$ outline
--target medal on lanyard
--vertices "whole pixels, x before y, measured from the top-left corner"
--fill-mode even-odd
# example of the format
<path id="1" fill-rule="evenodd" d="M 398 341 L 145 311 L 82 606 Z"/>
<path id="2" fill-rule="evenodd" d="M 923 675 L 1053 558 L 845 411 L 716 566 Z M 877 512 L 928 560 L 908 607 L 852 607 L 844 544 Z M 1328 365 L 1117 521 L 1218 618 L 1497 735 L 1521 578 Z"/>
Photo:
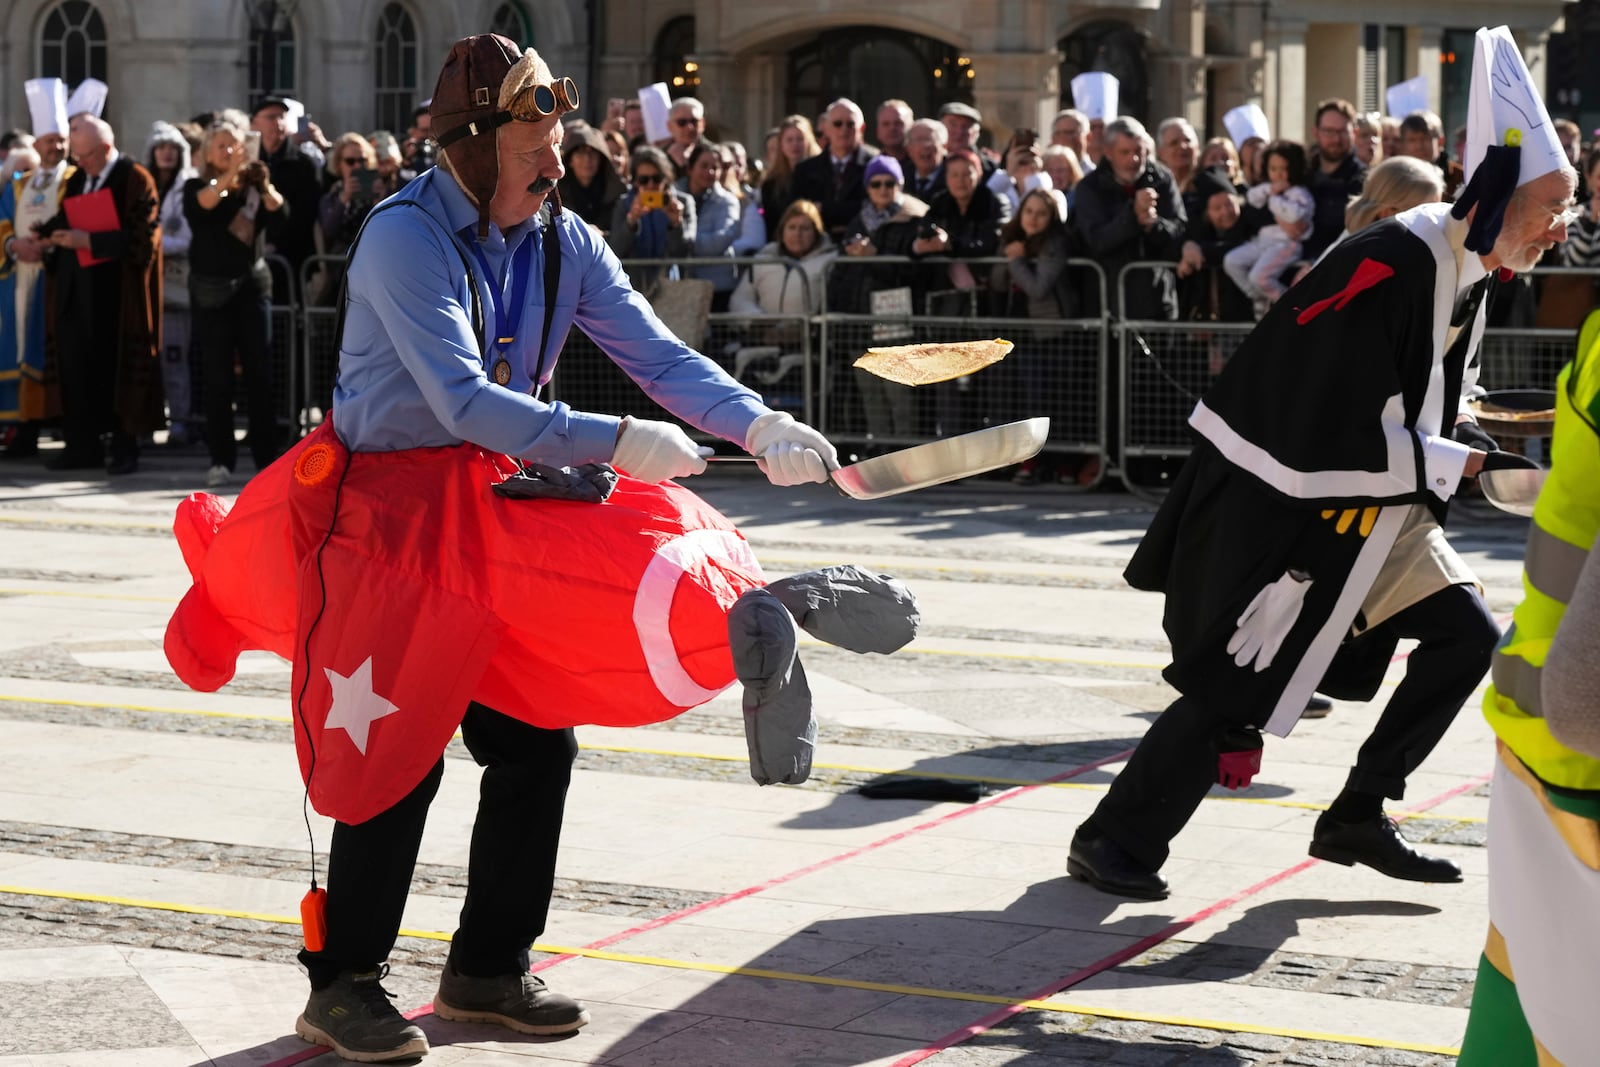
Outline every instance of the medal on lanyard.
<path id="1" fill-rule="evenodd" d="M 531 269 L 533 242 L 530 236 L 526 235 L 513 256 L 511 265 L 512 285 L 510 309 L 506 307 L 500 286 L 486 258 L 476 242 L 469 242 L 468 246 L 476 257 L 488 282 L 495 319 L 495 346 L 499 357 L 494 364 L 491 373 L 492 381 L 501 386 L 508 386 L 512 377 L 512 369 L 505 355 L 507 347 L 515 341 L 517 329 L 524 311 L 528 277 Z"/>

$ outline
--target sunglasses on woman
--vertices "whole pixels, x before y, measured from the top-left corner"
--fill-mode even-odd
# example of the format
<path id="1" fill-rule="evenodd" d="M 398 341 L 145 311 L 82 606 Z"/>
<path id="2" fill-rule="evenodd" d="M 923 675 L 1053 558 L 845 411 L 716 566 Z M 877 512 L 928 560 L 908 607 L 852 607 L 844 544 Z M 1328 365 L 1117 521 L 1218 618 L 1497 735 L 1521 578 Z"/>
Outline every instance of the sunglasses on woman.
<path id="1" fill-rule="evenodd" d="M 867 183 L 867 188 L 872 189 L 893 189 L 897 187 L 899 183 L 889 178 L 883 179 L 875 179 Z"/>
<path id="2" fill-rule="evenodd" d="M 654 186 L 663 184 L 664 180 L 664 176 L 660 174 L 640 174 L 635 177 L 635 184 L 642 186 Z"/>

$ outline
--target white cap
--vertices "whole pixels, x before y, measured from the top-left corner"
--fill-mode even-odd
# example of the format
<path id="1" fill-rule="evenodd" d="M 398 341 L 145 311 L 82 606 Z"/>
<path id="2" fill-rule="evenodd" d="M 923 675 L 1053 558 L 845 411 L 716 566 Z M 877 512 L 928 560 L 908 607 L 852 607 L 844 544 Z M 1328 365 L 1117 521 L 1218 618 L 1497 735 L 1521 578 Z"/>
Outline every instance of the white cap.
<path id="1" fill-rule="evenodd" d="M 1075 107 L 1086 114 L 1090 120 L 1099 119 L 1109 123 L 1118 116 L 1118 101 L 1119 83 L 1117 78 L 1108 72 L 1092 71 L 1079 74 L 1072 79 L 1071 88 Z"/>
<path id="2" fill-rule="evenodd" d="M 1568 160 L 1549 115 L 1509 29 L 1503 25 L 1492 30 L 1481 28 L 1477 31 L 1473 69 L 1471 75 L 1464 174 L 1469 183 L 1491 145 L 1520 146 L 1520 166 L 1516 184 L 1520 186 L 1567 165 Z"/>
<path id="3" fill-rule="evenodd" d="M 102 114 L 108 93 L 108 86 L 102 81 L 91 77 L 84 80 L 73 90 L 66 104 L 68 118 L 76 115 L 87 113 L 99 118 Z"/>
<path id="4" fill-rule="evenodd" d="M 25 91 L 32 118 L 32 131 L 35 138 L 51 134 L 66 134 L 68 130 L 67 91 L 65 83 L 60 78 L 43 78 L 30 80 L 25 83 Z"/>
<path id="5" fill-rule="evenodd" d="M 1402 119 L 1414 112 L 1429 110 L 1429 92 L 1427 78 L 1421 75 L 1388 87 L 1384 93 L 1388 116 Z"/>
<path id="6" fill-rule="evenodd" d="M 1262 108 L 1257 103 L 1248 103 L 1229 110 L 1223 117 L 1223 122 L 1236 147 L 1241 146 L 1248 140 L 1256 137 L 1266 141 L 1270 140 L 1270 125 Z"/>

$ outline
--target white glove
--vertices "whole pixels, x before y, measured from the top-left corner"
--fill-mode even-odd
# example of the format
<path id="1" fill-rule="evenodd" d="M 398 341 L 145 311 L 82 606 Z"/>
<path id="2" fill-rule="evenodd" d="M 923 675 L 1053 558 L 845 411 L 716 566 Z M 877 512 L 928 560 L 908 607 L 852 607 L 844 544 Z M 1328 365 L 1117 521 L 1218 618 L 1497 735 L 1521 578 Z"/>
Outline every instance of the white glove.
<path id="1" fill-rule="evenodd" d="M 836 450 L 824 436 L 810 426 L 796 421 L 787 412 L 770 412 L 757 418 L 747 430 L 746 450 L 758 458 L 758 466 L 774 485 L 787 486 L 828 480 L 828 472 L 839 466 Z"/>
<path id="2" fill-rule="evenodd" d="M 1254 659 L 1254 671 L 1258 673 L 1268 668 L 1299 616 L 1305 596 L 1312 584 L 1311 578 L 1296 578 L 1293 572 L 1287 572 L 1259 592 L 1237 620 L 1238 627 L 1225 648 L 1239 667 L 1247 667 Z"/>
<path id="3" fill-rule="evenodd" d="M 612 457 L 612 465 L 638 480 L 650 483 L 702 473 L 707 469 L 705 457 L 713 450 L 699 447 L 677 424 L 662 421 L 635 419 L 630 416 L 623 419 Z"/>

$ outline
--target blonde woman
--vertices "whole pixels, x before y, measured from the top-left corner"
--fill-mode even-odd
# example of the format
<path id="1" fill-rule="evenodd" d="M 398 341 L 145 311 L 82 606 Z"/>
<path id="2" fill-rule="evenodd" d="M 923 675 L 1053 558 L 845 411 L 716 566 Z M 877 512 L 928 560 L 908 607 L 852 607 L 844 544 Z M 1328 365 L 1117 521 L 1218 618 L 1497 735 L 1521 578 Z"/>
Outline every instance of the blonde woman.
<path id="1" fill-rule="evenodd" d="M 1318 261 L 1350 235 L 1372 224 L 1423 204 L 1443 201 L 1443 177 L 1436 166 L 1410 156 L 1396 156 L 1384 160 L 1368 171 L 1361 195 L 1349 201 L 1345 214 L 1345 231 L 1322 254 Z M 1296 274 L 1295 283 L 1308 274 L 1314 264 L 1305 264 Z"/>
<path id="2" fill-rule="evenodd" d="M 778 239 L 779 223 L 789 205 L 794 200 L 791 187 L 794 169 L 800 162 L 821 154 L 822 150 L 809 119 L 802 115 L 792 114 L 781 120 L 778 129 L 778 150 L 769 173 L 760 190 L 762 207 L 769 241 Z"/>
<path id="3" fill-rule="evenodd" d="M 1361 195 L 1350 202 L 1345 212 L 1346 234 L 1353 233 L 1373 223 L 1426 203 L 1435 203 L 1443 200 L 1443 180 L 1438 168 L 1429 163 L 1405 155 L 1384 160 L 1368 171 Z"/>
<path id="4" fill-rule="evenodd" d="M 364 219 L 379 198 L 374 186 L 377 176 L 377 157 L 371 142 L 359 133 L 347 132 L 337 139 L 327 155 L 327 169 L 337 180 L 322 197 L 319 206 L 319 224 L 321 232 L 321 247 L 327 254 L 342 254 L 349 246 Z"/>

